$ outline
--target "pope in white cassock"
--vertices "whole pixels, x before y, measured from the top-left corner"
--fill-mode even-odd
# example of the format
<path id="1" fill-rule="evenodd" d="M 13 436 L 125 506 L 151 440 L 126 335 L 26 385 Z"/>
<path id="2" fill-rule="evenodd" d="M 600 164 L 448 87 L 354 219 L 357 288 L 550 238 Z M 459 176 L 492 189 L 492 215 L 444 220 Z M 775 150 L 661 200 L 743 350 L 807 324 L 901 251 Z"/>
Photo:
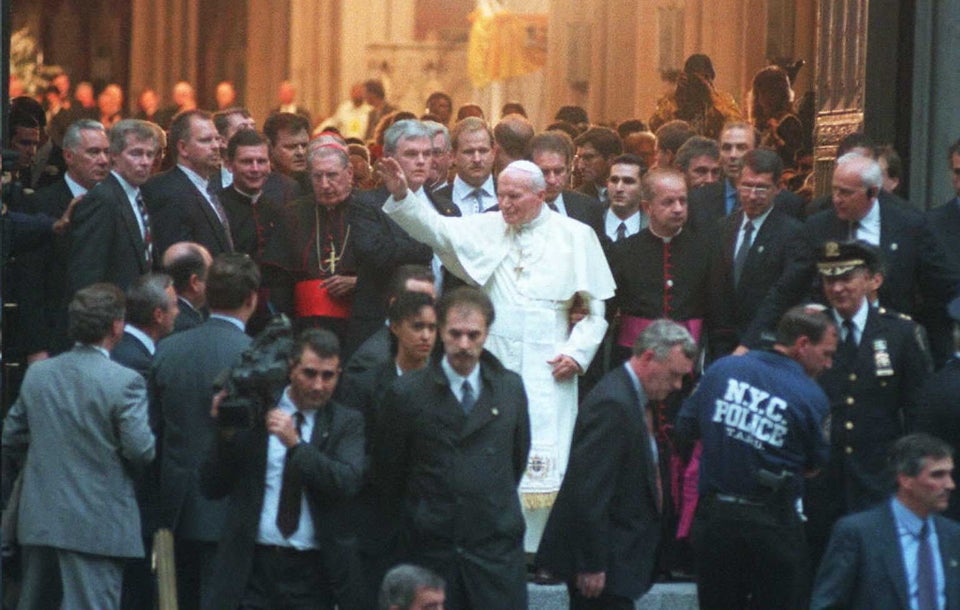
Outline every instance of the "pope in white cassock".
<path id="1" fill-rule="evenodd" d="M 432 206 L 409 191 L 401 169 L 394 159 L 386 158 L 378 169 L 391 195 L 382 209 L 414 238 L 432 247 L 447 269 L 471 285 L 482 287 L 494 304 L 496 317 L 485 346 L 507 367 L 521 374 L 528 395 L 532 440 L 527 469 L 519 487 L 526 521 L 525 551 L 535 553 L 566 468 L 577 410 L 577 375 L 586 371 L 605 333 L 604 300 L 614 296 L 615 284 L 595 232 L 587 225 L 550 210 L 544 203 L 545 181 L 541 170 L 529 161 L 516 161 L 507 166 L 498 177 L 499 212 L 459 217 L 442 217 Z M 587 314 L 572 324 L 571 310 L 574 306 Z"/>

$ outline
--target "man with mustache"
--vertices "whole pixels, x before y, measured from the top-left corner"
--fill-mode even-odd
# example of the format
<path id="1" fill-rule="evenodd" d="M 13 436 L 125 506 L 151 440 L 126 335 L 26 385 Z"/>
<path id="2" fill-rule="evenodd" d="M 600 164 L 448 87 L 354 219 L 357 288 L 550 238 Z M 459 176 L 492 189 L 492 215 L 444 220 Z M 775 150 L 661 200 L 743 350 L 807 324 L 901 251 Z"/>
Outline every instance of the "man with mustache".
<path id="1" fill-rule="evenodd" d="M 497 150 L 491 129 L 483 119 L 476 117 L 468 117 L 457 122 L 451 132 L 454 163 L 457 168 L 457 174 L 452 184 L 436 191 L 437 198 L 448 199 L 459 208 L 462 215 L 466 216 L 486 211 L 497 204 L 497 199 L 495 183 L 492 173 Z"/>
<path id="2" fill-rule="evenodd" d="M 411 194 L 398 163 L 390 158 L 383 160 L 379 171 L 392 195 L 383 210 L 415 238 L 433 247 L 447 270 L 470 285 L 480 287 L 490 296 L 501 320 L 490 328 L 489 349 L 506 367 L 519 373 L 528 389 L 532 426 L 532 449 L 527 471 L 520 487 L 527 525 L 526 552 L 534 553 L 565 471 L 576 413 L 578 376 L 588 369 L 606 330 L 603 300 L 612 297 L 615 286 L 595 232 L 582 223 L 553 212 L 545 205 L 546 181 L 540 168 L 530 161 L 514 161 L 498 177 L 499 212 L 455 218 L 441 217 L 426 201 Z M 571 325 L 570 309 L 584 309 L 585 316 Z"/>

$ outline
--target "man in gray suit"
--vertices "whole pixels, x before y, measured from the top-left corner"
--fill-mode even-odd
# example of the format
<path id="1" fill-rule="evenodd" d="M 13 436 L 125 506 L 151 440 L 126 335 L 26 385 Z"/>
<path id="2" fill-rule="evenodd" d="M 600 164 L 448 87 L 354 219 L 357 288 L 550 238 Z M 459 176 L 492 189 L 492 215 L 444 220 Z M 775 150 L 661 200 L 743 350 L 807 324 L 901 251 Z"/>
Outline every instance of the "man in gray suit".
<path id="1" fill-rule="evenodd" d="M 159 527 L 169 528 L 174 532 L 179 608 L 198 608 L 201 591 L 206 586 L 209 569 L 227 512 L 225 502 L 205 500 L 200 491 L 198 473 L 200 465 L 213 444 L 215 423 L 209 414 L 214 382 L 221 372 L 231 367 L 252 341 L 244 332 L 245 325 L 256 308 L 260 274 L 253 260 L 245 254 L 234 253 L 217 256 L 210 267 L 207 279 L 207 301 L 211 311 L 210 318 L 201 325 L 169 336 L 157 346 L 150 377 L 151 409 L 158 415 L 161 441 Z"/>
<path id="2" fill-rule="evenodd" d="M 109 352 L 122 336 L 124 325 L 124 296 L 116 286 L 99 283 L 78 291 L 69 306 L 69 334 L 78 342 L 72 350 L 49 360 L 37 362 L 28 369 L 19 397 L 4 422 L 2 441 L 4 461 L 25 459 L 17 536 L 25 554 L 20 608 L 56 607 L 114 609 L 119 607 L 124 558 L 143 556 L 140 521 L 131 473 L 154 459 L 155 443 L 148 423 L 146 385 L 142 376 L 110 360 Z"/>

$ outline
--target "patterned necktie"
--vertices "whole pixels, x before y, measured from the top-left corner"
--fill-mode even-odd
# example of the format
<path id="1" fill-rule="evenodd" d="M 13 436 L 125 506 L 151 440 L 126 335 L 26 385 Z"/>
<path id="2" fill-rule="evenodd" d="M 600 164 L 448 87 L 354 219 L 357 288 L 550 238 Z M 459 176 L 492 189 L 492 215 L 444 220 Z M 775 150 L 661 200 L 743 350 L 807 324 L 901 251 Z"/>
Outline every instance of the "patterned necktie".
<path id="1" fill-rule="evenodd" d="M 462 392 L 461 405 L 465 413 L 469 413 L 476 401 L 476 399 L 471 386 L 468 380 L 464 380 L 462 387 Z"/>
<path id="2" fill-rule="evenodd" d="M 302 480 L 302 473 L 290 465 L 290 449 L 288 449 L 285 458 L 276 522 L 278 529 L 285 538 L 289 538 L 298 529 L 301 512 Z M 299 410 L 293 414 L 299 436 L 301 432 L 305 417 Z"/>
<path id="3" fill-rule="evenodd" d="M 656 488 L 656 496 L 654 499 L 658 512 L 662 513 L 663 509 L 663 484 L 661 472 L 659 466 L 659 449 L 655 433 L 652 412 L 652 406 L 649 402 L 644 411 L 644 418 L 651 450 L 650 461 L 650 466 L 654 473 Z M 654 458 L 654 452 L 657 452 L 657 459 Z"/>
<path id="4" fill-rule="evenodd" d="M 233 240 L 230 228 L 229 220 L 225 209 L 219 199 L 217 190 L 213 184 L 209 184 L 207 190 L 210 202 L 219 218 L 225 233 L 229 249 L 232 252 L 234 248 Z"/>
<path id="5" fill-rule="evenodd" d="M 626 237 L 626 227 L 625 222 L 621 221 L 617 228 L 616 233 L 616 237 L 615 241 L 620 241 Z"/>
<path id="6" fill-rule="evenodd" d="M 938 599 L 935 575 L 934 555 L 930 539 L 929 523 L 925 519 L 918 537 L 917 570 L 917 607 L 923 609 L 938 609 Z"/>
<path id="7" fill-rule="evenodd" d="M 734 276 L 735 286 L 739 285 L 741 275 L 752 244 L 752 235 L 754 228 L 752 221 L 748 221 L 744 226 L 743 231 L 743 238 L 740 247 L 737 252 L 734 259 Z"/>
<path id="8" fill-rule="evenodd" d="M 484 192 L 482 188 L 477 188 L 472 191 L 471 195 L 475 202 L 475 212 L 479 213 L 483 212 L 483 196 Z"/>
<path id="9" fill-rule="evenodd" d="M 145 260 L 148 266 L 152 265 L 153 257 L 153 247 L 148 214 L 142 195 L 138 190 L 135 199 L 143 225 L 143 240 L 145 245 L 144 252 Z"/>

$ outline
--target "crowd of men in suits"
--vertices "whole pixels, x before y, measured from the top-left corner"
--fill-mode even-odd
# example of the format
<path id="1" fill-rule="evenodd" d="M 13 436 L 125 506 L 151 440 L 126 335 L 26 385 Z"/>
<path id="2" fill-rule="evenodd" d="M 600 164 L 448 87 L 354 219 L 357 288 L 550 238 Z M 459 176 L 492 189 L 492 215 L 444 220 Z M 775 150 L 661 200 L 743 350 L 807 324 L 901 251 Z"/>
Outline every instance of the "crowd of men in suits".
<path id="1" fill-rule="evenodd" d="M 525 608 L 527 579 L 566 582 L 574 608 L 630 607 L 658 577 L 700 571 L 703 608 L 761 600 L 765 606 L 956 607 L 956 525 L 928 515 L 946 510 L 951 484 L 951 446 L 925 436 L 897 440 L 920 429 L 960 444 L 960 420 L 952 406 L 960 309 L 960 141 L 947 152 L 957 198 L 926 213 L 888 190 L 877 149 L 860 133 L 841 141 L 828 197 L 807 200 L 784 187 L 784 162 L 745 121 L 727 122 L 713 141 L 677 119 L 649 134 L 638 120 L 620 130 L 560 120 L 539 133 L 518 111 L 489 122 L 467 106 L 450 129 L 451 99 L 435 95 L 422 118 L 390 109 L 381 88 L 367 84 L 379 98 L 375 141 L 346 137 L 333 125 L 316 135 L 304 113 L 278 111 L 258 127 L 244 108 L 181 109 L 164 129 L 146 119 L 74 120 L 60 139 L 63 173 L 10 208 L 13 230 L 32 237 L 16 241 L 4 274 L 5 303 L 4 364 L 19 360 L 27 374 L 4 427 L 5 485 L 21 469 L 22 607 L 150 607 L 156 594 L 144 552 L 158 527 L 174 534 L 178 597 L 182 608 L 376 607 L 380 581 L 395 563 L 411 560 L 441 575 L 413 574 L 427 593 L 445 588 L 449 608 Z M 557 385 L 579 376 L 579 409 L 560 430 L 560 453 L 545 452 L 544 419 L 534 408 L 542 382 L 501 351 L 505 316 L 533 307 L 529 295 L 580 264 L 608 271 L 617 289 L 611 297 L 593 272 L 570 271 L 570 294 L 532 299 L 555 309 L 569 342 L 544 370 Z M 296 333 L 286 384 L 261 424 L 240 431 L 218 424 L 223 377 L 278 312 L 290 316 Z M 737 547 L 761 564 L 783 547 L 784 526 L 810 548 L 788 564 L 798 575 L 782 597 L 755 589 L 719 595 L 718 557 L 698 538 L 707 522 L 714 536 L 732 520 L 774 536 Z M 927 531 L 901 548 L 907 564 L 890 566 L 896 604 L 862 583 L 878 578 L 869 557 L 867 519 L 896 545 L 894 531 L 931 526 L 940 548 L 930 552 Z M 769 486 L 730 484 L 752 476 L 733 467 L 798 476 L 773 503 Z M 558 486 L 529 504 L 518 483 L 559 470 Z M 713 391 L 732 405 L 721 430 L 702 417 Z M 802 395 L 804 433 L 777 420 L 775 397 L 791 410 Z M 571 235 L 586 246 L 559 262 L 548 235 Z M 502 216 L 503 252 L 486 251 L 500 236 L 448 237 L 492 229 L 486 215 Z M 462 232 L 428 229 L 401 208 L 423 204 L 420 212 Z M 40 124 L 27 105 L 11 114 L 11 134 Z M 715 434 L 742 445 L 732 455 Z M 529 508 L 548 509 L 536 527 Z M 886 467 L 892 449 L 896 494 Z M 862 520 L 844 516 L 876 506 Z"/>

